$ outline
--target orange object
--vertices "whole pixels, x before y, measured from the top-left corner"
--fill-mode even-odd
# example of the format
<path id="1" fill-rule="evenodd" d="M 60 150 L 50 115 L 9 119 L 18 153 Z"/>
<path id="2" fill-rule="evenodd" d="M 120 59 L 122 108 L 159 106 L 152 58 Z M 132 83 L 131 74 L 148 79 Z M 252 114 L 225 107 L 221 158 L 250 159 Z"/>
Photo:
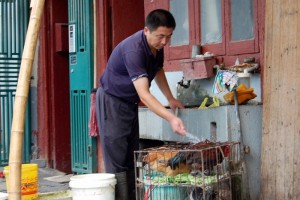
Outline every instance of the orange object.
<path id="1" fill-rule="evenodd" d="M 244 84 L 240 84 L 237 88 L 236 90 L 237 94 L 238 104 L 241 104 L 246 102 L 250 100 L 255 98 L 257 96 L 254 92 L 254 89 L 252 88 L 247 88 Z M 233 104 L 235 103 L 234 98 L 234 92 L 228 92 L 223 96 L 226 101 L 231 104 Z"/>

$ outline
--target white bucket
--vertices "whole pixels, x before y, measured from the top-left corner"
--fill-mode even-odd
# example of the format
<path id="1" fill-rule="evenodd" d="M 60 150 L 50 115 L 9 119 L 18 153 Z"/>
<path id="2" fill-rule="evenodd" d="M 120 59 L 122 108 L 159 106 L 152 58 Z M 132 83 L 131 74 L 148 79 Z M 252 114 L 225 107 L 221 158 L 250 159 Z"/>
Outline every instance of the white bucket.
<path id="1" fill-rule="evenodd" d="M 6 193 L 4 193 L 0 192 L 0 200 L 7 200 L 8 198 L 8 194 Z"/>
<path id="2" fill-rule="evenodd" d="M 114 174 L 102 173 L 94 173 L 96 174 L 92 174 L 76 175 L 71 177 L 69 185 L 72 190 L 73 196 L 73 200 L 81 200 L 85 199 L 92 200 L 115 200 L 115 191 L 116 179 Z"/>

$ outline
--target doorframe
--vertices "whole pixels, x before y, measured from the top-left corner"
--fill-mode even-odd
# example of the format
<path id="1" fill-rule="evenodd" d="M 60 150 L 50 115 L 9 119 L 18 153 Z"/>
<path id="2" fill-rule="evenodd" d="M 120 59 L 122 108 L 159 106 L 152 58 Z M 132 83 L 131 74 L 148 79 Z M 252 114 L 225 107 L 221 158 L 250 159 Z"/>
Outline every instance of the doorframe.
<path id="1" fill-rule="evenodd" d="M 98 81 L 100 77 L 103 73 L 106 67 L 107 62 L 111 52 L 114 47 L 123 39 L 138 30 L 143 28 L 144 22 L 144 1 L 138 0 L 123 1 L 115 0 L 96 0 L 95 9 L 96 7 L 96 26 L 95 28 L 97 33 L 96 42 L 96 52 L 97 57 L 95 62 L 97 67 L 96 72 L 96 81 L 95 85 L 99 87 Z M 98 143 L 97 141 L 98 151 L 98 172 L 105 172 L 103 162 L 103 158 L 102 154 L 100 140 L 98 136 Z M 127 20 L 128 24 L 123 22 Z M 129 19 L 136 19 L 133 21 Z"/>
<path id="2" fill-rule="evenodd" d="M 59 37 L 55 24 L 68 23 L 68 0 L 50 0 L 45 2 L 44 13 L 40 30 L 38 58 L 38 87 L 37 85 L 38 97 L 37 107 L 38 113 L 38 128 L 37 135 L 38 139 L 39 155 L 39 159 L 45 159 L 47 167 L 54 168 L 69 173 L 71 172 L 71 159 L 70 136 L 70 114 L 69 109 L 70 105 L 69 100 L 69 70 L 68 53 L 57 49 L 57 42 L 65 43 L 63 42 L 68 40 L 67 34 Z M 57 12 L 57 10 L 65 10 L 65 12 Z"/>

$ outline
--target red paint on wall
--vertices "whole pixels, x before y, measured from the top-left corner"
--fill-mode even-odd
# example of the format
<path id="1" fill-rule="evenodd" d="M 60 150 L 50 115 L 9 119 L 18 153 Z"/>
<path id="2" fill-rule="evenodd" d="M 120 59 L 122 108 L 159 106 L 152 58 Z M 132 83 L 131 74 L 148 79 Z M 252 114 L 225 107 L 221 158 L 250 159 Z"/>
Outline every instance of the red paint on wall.
<path id="1" fill-rule="evenodd" d="M 97 81 L 104 71 L 106 66 L 106 63 L 113 48 L 120 42 L 128 36 L 139 30 L 144 29 L 144 2 L 140 0 L 123 1 L 115 0 L 100 0 L 96 2 L 96 14 L 97 18 L 96 20 L 97 28 L 96 26 L 97 34 L 97 42 L 96 55 L 98 55 L 96 59 L 97 67 Z"/>
<path id="2" fill-rule="evenodd" d="M 69 71 L 68 52 L 61 51 L 57 51 L 58 48 L 56 47 L 57 41 L 68 41 L 68 38 L 66 34 L 55 34 L 56 26 L 62 23 L 68 23 L 68 0 L 50 0 L 45 2 L 43 21 L 41 29 L 40 42 L 38 72 L 38 138 L 39 154 L 40 158 L 46 159 L 48 166 L 64 172 L 71 172 L 70 130 L 69 79 Z"/>
<path id="3" fill-rule="evenodd" d="M 97 75 L 96 81 L 98 82 L 99 78 L 105 70 L 107 61 L 112 50 L 116 45 L 128 36 L 139 30 L 144 29 L 144 2 L 140 0 L 123 1 L 117 0 L 100 0 L 96 2 L 96 14 L 97 18 L 96 20 L 97 28 L 96 26 L 97 34 L 97 46 L 96 51 Z M 101 172 L 105 171 L 103 163 L 103 159 L 100 142 L 100 137 L 98 137 L 98 171 Z"/>

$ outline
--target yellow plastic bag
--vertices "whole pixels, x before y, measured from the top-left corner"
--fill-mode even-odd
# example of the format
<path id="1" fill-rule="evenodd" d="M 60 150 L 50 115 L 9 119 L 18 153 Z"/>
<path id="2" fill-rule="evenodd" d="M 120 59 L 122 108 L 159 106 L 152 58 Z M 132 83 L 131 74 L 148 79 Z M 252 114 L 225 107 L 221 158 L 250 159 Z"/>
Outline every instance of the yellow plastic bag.
<path id="1" fill-rule="evenodd" d="M 208 100 L 207 96 L 205 99 L 204 97 L 204 99 L 200 105 L 198 109 L 207 109 L 206 104 Z"/>
<path id="2" fill-rule="evenodd" d="M 213 97 L 213 104 L 210 105 L 209 108 L 217 107 L 220 106 L 220 102 L 218 98 L 217 97 Z"/>
<path id="3" fill-rule="evenodd" d="M 218 98 L 217 97 L 213 97 L 213 102 L 210 106 L 206 107 L 206 104 L 208 100 L 208 97 L 204 98 L 204 99 L 200 105 L 198 109 L 204 109 L 216 107 L 220 106 L 220 102 Z"/>

